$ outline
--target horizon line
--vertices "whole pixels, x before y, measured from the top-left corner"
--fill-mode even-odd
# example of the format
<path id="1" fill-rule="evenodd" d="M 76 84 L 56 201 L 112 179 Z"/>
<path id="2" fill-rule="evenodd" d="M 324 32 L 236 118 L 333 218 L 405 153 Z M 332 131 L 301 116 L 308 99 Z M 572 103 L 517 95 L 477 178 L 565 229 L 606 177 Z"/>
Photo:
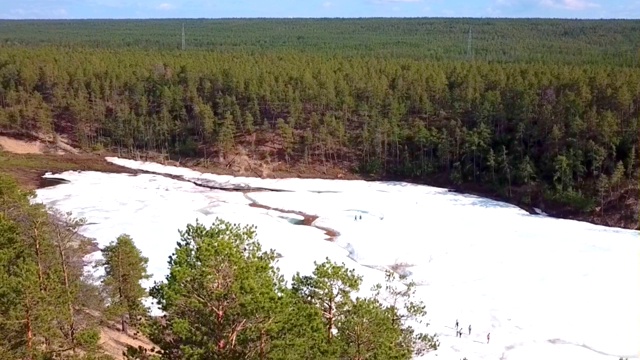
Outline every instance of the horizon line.
<path id="1" fill-rule="evenodd" d="M 24 18 L 20 19 L 10 18 L 0 18 L 0 21 L 9 21 L 13 22 L 22 21 L 80 21 L 103 20 L 113 21 L 140 20 L 382 20 L 418 20 L 416 19 L 446 20 L 450 19 L 457 20 L 553 20 L 576 21 L 610 21 L 614 20 L 635 21 L 640 21 L 640 18 L 621 18 L 613 17 L 591 18 L 569 17 L 505 17 L 495 16 L 491 17 L 447 16 L 429 16 L 417 17 L 395 16 L 374 16 L 352 17 L 311 17 L 298 16 L 294 17 L 198 17 L 152 17 L 146 18 L 142 17 L 120 18 L 42 18 Z"/>

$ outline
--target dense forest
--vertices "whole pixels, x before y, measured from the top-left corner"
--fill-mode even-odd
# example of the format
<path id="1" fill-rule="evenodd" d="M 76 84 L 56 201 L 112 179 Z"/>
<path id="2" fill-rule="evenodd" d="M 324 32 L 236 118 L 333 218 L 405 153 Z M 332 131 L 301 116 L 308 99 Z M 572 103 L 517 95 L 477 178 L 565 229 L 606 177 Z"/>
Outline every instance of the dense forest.
<path id="1" fill-rule="evenodd" d="M 220 52 L 271 53 L 302 53 L 320 55 L 389 58 L 411 58 L 415 60 L 467 60 L 471 57 L 479 61 L 498 62 L 541 62 L 559 64 L 596 64 L 622 66 L 637 66 L 640 55 L 640 22 L 636 20 L 595 20 L 452 18 L 407 18 L 401 19 L 372 18 L 368 19 L 234 19 L 98 20 L 0 20 L 0 44 L 27 46 L 54 45 L 69 48 L 84 47 L 108 49 L 125 48 L 142 48 L 152 50 L 174 50 L 181 47 L 181 30 L 184 23 L 186 38 L 186 48 Z M 471 35 L 471 53 L 469 53 L 469 35 Z"/>
<path id="2" fill-rule="evenodd" d="M 386 282 L 373 288 L 370 297 L 355 297 L 363 279 L 344 266 L 327 260 L 316 264 L 312 275 L 294 275 L 288 288 L 276 267 L 275 251 L 263 251 L 257 241 L 255 227 L 242 227 L 218 220 L 208 227 L 196 222 L 178 233 L 175 252 L 168 258 L 169 272 L 164 281 L 156 282 L 149 294 L 141 285 L 141 280 L 148 279 L 147 261 L 129 236 L 123 234 L 102 249 L 103 259 L 93 265 L 104 270 L 98 279 L 83 271 L 85 255 L 96 250 L 91 240 L 79 236 L 78 229 L 85 223 L 66 214 L 51 212 L 40 204 L 31 204 L 33 193 L 21 191 L 15 181 L 0 174 L 0 319 L 0 357 L 4 360 L 104 360 L 117 358 L 145 360 L 158 359 L 410 359 L 414 355 L 437 349 L 439 344 L 436 336 L 418 332 L 407 323 L 421 323 L 427 313 L 424 304 L 413 300 L 415 284 L 392 272 L 387 273 Z M 129 346 L 122 354 L 106 354 L 101 347 L 101 329 L 115 326 L 124 333 L 142 333 L 158 344 L 150 348 Z M 149 295 L 157 302 L 164 315 L 152 317 L 142 299 Z"/>
<path id="3" fill-rule="evenodd" d="M 181 47 L 181 30 L 184 23 L 187 49 L 192 50 L 256 53 L 274 52 L 323 55 L 368 56 L 392 58 L 407 57 L 417 60 L 466 60 L 473 56 L 475 60 L 497 62 L 547 62 L 569 64 L 593 64 L 637 66 L 640 53 L 640 22 L 635 20 L 483 19 L 424 18 L 398 19 L 223 19 L 215 20 L 193 19 L 155 20 L 96 20 L 0 21 L 0 44 L 30 46 L 49 45 L 111 49 L 120 48 L 143 48 L 153 50 L 173 50 Z M 469 53 L 469 33 L 471 33 L 471 53 Z"/>
<path id="4" fill-rule="evenodd" d="M 0 38 L 4 39 L 0 54 L 0 129 L 15 132 L 55 132 L 70 136 L 84 149 L 109 149 L 131 154 L 155 152 L 180 157 L 226 160 L 242 149 L 256 159 L 280 160 L 290 166 L 305 164 L 340 167 L 379 178 L 408 179 L 444 186 L 478 189 L 521 204 L 560 209 L 566 215 L 617 226 L 637 227 L 637 216 L 640 98 L 640 66 L 636 63 L 640 41 L 640 21 L 482 20 L 415 19 L 391 20 L 189 20 L 184 23 L 189 35 L 187 50 L 179 50 L 180 20 L 126 21 L 0 21 Z M 469 26 L 472 30 L 472 42 L 468 43 Z"/>

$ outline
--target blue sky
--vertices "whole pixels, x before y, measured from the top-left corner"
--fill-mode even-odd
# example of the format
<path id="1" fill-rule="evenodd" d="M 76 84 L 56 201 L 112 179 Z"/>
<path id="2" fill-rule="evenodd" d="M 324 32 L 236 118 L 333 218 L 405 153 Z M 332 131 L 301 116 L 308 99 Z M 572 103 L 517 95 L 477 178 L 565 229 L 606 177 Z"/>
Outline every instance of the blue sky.
<path id="1" fill-rule="evenodd" d="M 215 18 L 240 17 L 534 17 L 575 18 L 640 18 L 640 0 L 387 0 L 0 0 L 0 18 L 5 19 L 109 18 Z"/>

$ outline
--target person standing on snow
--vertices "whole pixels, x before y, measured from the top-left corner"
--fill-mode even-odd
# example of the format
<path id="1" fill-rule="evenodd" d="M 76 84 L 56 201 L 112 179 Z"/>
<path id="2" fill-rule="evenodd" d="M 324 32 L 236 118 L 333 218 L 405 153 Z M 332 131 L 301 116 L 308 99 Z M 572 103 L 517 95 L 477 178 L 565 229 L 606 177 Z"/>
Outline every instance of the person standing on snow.
<path id="1" fill-rule="evenodd" d="M 487 336 L 487 344 L 489 344 L 490 338 L 490 333 L 488 333 Z"/>
<path id="2" fill-rule="evenodd" d="M 455 327 L 457 331 L 459 327 L 459 323 L 457 319 L 456 320 Z"/>
<path id="3" fill-rule="evenodd" d="M 470 336 L 471 333 L 471 325 L 468 326 L 468 332 Z"/>

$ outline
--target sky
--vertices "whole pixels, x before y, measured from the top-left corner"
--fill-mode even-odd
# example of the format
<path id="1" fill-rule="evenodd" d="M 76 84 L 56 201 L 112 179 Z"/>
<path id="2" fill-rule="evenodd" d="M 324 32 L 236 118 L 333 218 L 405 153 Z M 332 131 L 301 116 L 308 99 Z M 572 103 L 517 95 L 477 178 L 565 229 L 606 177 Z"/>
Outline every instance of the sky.
<path id="1" fill-rule="evenodd" d="M 93 18 L 181 18 L 288 17 L 518 17 L 561 18 L 623 18 L 640 19 L 640 0 L 0 0 L 0 19 L 70 19 Z"/>

